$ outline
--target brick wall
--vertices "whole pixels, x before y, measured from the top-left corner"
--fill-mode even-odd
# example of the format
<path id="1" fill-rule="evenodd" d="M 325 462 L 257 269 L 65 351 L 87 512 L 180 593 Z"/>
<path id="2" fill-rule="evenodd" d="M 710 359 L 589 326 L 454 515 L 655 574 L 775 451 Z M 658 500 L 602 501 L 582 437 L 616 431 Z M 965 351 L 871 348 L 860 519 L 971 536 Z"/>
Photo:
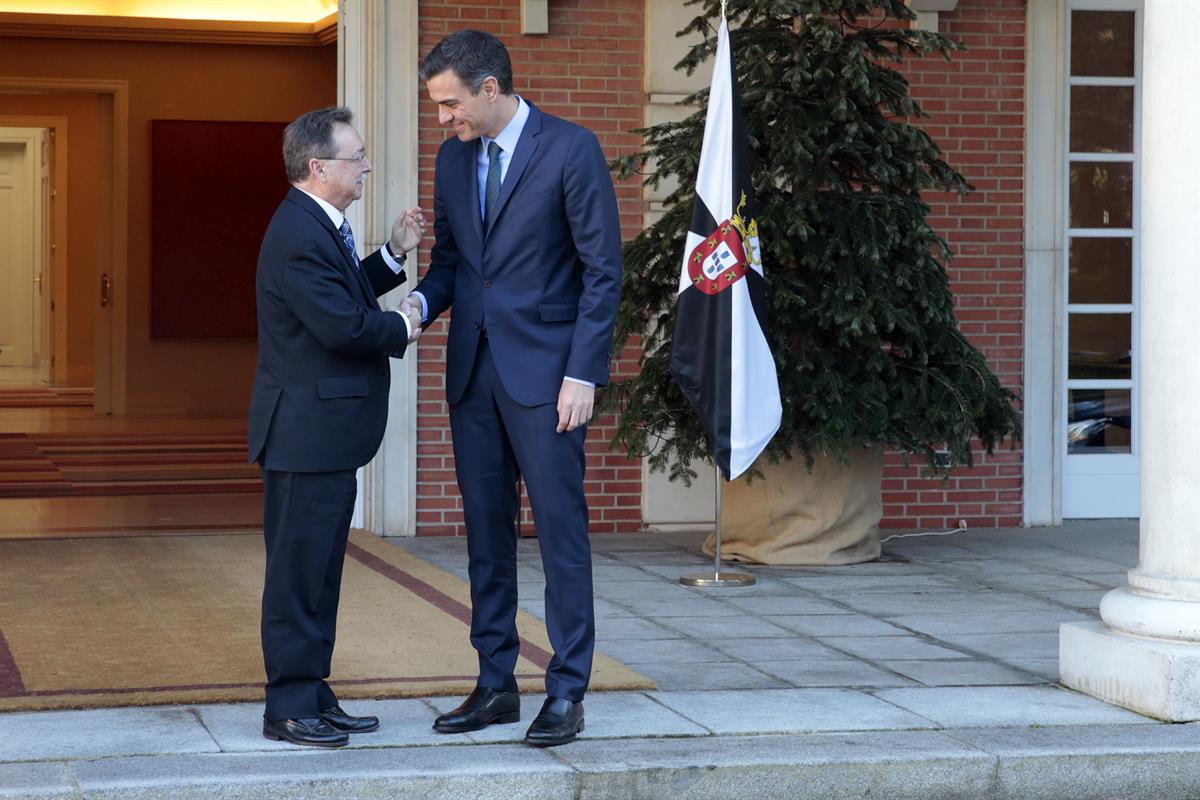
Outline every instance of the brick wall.
<path id="1" fill-rule="evenodd" d="M 946 62 L 940 58 L 918 60 L 905 67 L 915 96 L 932 118 L 921 124 L 942 147 L 947 161 L 965 175 L 976 191 L 965 198 L 927 194 L 933 227 L 947 240 L 956 256 L 948 269 L 958 318 L 965 334 L 983 352 L 1002 383 L 1021 394 L 1023 363 L 1023 253 L 1025 0 L 960 0 L 956 11 L 940 14 L 940 32 L 968 47 Z M 889 455 L 884 478 L 884 526 L 899 528 L 954 527 L 964 518 L 971 527 L 1008 526 L 1021 524 L 1022 453 L 1005 447 L 989 457 L 977 448 L 974 469 L 957 468 L 948 481 L 924 476 L 926 471 L 916 466 L 904 467 L 898 456 Z"/>
<path id="2" fill-rule="evenodd" d="M 932 210 L 930 221 L 956 253 L 949 270 L 961 329 L 984 354 L 1003 384 L 1020 392 L 1023 366 L 1023 181 L 1025 0 L 960 0 L 957 11 L 940 14 L 940 32 L 968 46 L 949 62 L 931 58 L 905 65 L 915 96 L 932 117 L 922 123 L 977 191 L 965 198 L 927 195 Z M 638 148 L 638 139 L 626 132 L 643 124 L 644 0 L 614 0 L 603 4 L 578 0 L 557 0 L 550 4 L 550 36 L 521 36 L 519 0 L 422 0 L 419 38 L 423 54 L 450 30 L 473 26 L 498 33 L 513 55 L 516 90 L 545 110 L 593 129 L 609 157 Z M 953 527 L 963 518 L 972 528 L 1021 524 L 1022 451 L 1006 448 L 989 457 L 977 449 L 973 469 L 958 468 L 948 481 L 930 477 L 919 465 L 904 466 L 898 456 L 889 454 L 884 479 L 884 527 L 897 528 Z M 463 534 L 464 529 L 455 479 L 443 379 L 445 324 L 440 324 L 422 338 L 419 359 L 418 454 L 418 534 Z M 641 525 L 641 465 L 607 449 L 613 420 L 597 419 L 589 434 L 587 488 L 593 533 L 634 531 Z M 431 103 L 421 106 L 420 197 L 431 198 L 434 156 L 444 134 Z M 617 187 L 624 240 L 639 231 L 644 208 L 639 187 L 633 182 Z M 613 367 L 618 374 L 634 369 L 635 354 L 630 351 Z M 526 508 L 522 532 L 533 531 Z"/>
<path id="3" fill-rule="evenodd" d="M 422 56 L 450 31 L 470 27 L 491 31 L 505 42 L 513 59 L 515 91 L 543 110 L 594 130 L 608 158 L 638 149 L 639 138 L 627 132 L 644 124 L 644 0 L 607 0 L 603 4 L 584 0 L 554 0 L 550 5 L 550 35 L 522 36 L 520 22 L 520 0 L 422 0 L 420 7 L 420 49 Z M 443 397 L 447 322 L 439 322 L 420 341 L 418 363 L 418 421 L 417 528 L 420 535 L 465 533 L 455 476 L 447 406 Z M 592 424 L 588 437 L 587 493 L 593 534 L 636 531 L 641 525 L 641 464 L 609 449 L 614 420 L 602 417 Z M 419 194 L 424 205 L 432 205 L 434 156 L 446 135 L 422 86 L 420 113 Z M 639 184 L 633 181 L 617 186 L 623 239 L 632 238 L 640 229 L 644 206 Z M 613 366 L 616 373 L 631 369 L 636 360 L 630 352 Z M 526 508 L 521 532 L 532 533 L 532 520 Z M 422 249 L 432 244 L 432 235 Z"/>

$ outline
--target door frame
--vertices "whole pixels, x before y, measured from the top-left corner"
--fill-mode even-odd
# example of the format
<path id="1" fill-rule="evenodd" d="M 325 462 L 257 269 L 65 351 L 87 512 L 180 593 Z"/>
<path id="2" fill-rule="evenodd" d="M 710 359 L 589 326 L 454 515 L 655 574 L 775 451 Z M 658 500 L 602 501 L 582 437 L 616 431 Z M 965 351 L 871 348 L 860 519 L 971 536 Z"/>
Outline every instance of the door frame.
<path id="1" fill-rule="evenodd" d="M 1127 6 L 1126 0 L 1057 0 L 1027 4 L 1026 20 L 1025 203 L 1024 207 L 1025 307 L 1023 419 L 1023 514 L 1025 526 L 1055 526 L 1063 524 L 1063 497 L 1066 460 L 1066 288 L 1065 284 L 1066 218 L 1065 175 L 1067 160 L 1066 142 L 1067 36 L 1069 9 L 1106 9 Z"/>
<path id="2" fill-rule="evenodd" d="M 54 137 L 54 181 L 52 187 L 55 193 L 52 245 L 54 256 L 53 268 L 47 271 L 47 280 L 54 309 L 51 313 L 50 328 L 50 354 L 54 357 L 50 372 L 50 384 L 64 384 L 68 382 L 69 360 L 67 341 L 67 319 L 64 290 L 67 285 L 68 258 L 69 254 L 67 233 L 69 184 L 67 167 L 68 151 L 68 121 L 66 117 L 52 116 L 34 116 L 0 115 L 0 127 L 49 129 Z"/>
<path id="3" fill-rule="evenodd" d="M 33 294 L 37 276 L 45 271 L 43 233 L 41 228 L 42 216 L 41 180 L 42 176 L 41 153 L 42 128 L 14 127 L 0 125 L 0 144 L 15 146 L 20 151 L 18 187 L 23 186 L 26 196 L 17 193 L 18 208 L 30 200 L 32 207 L 22 209 L 30 216 L 17 218 L 18 230 L 28 227 L 32 233 L 32 241 L 25 239 L 25 244 L 29 245 L 28 283 L 23 291 L 30 293 L 23 297 L 9 298 L 18 306 L 31 301 L 29 312 L 29 358 L 34 371 L 32 383 L 40 383 L 45 371 L 43 362 L 47 355 L 41 351 L 44 340 L 44 322 L 41 312 L 41 298 Z"/>
<path id="4" fill-rule="evenodd" d="M 129 84 L 122 80 L 88 80 L 32 77 L 0 77 L 0 92 L 42 94 L 83 93 L 97 95 L 100 101 L 101 153 L 109 153 L 108 163 L 101 164 L 101 204 L 100 223 L 101 239 L 97 247 L 97 270 L 94 276 L 74 275 L 76 280 L 96 281 L 97 301 L 95 340 L 95 414 L 100 415 L 121 415 L 125 413 L 127 400 L 127 330 L 128 324 L 127 291 L 129 137 Z M 101 273 L 111 276 L 110 303 L 102 309 L 99 305 L 99 281 Z M 60 141 L 55 153 L 67 153 L 64 144 Z M 59 171 L 58 178 L 65 178 L 65 171 Z M 56 348 L 59 353 L 65 352 L 65 348 Z"/>

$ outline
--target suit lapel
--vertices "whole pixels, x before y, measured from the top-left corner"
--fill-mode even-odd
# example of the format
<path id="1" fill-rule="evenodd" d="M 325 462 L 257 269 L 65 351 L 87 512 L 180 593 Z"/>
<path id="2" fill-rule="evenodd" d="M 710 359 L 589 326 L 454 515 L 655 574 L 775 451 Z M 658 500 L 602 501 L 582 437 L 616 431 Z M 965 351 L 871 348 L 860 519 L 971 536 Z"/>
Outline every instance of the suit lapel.
<path id="1" fill-rule="evenodd" d="M 538 137 L 541 129 L 542 115 L 533 105 L 529 104 L 530 112 L 511 158 L 501 188 L 496 211 L 492 216 L 492 223 L 485 234 L 489 234 L 498 219 L 538 146 Z M 478 197 L 477 187 L 474 197 Z"/>
<path id="2" fill-rule="evenodd" d="M 378 309 L 378 304 L 371 285 L 363 269 L 355 266 L 353 259 L 339 231 L 334 226 L 327 213 L 305 193 L 293 187 L 289 192 L 290 197 L 309 212 L 320 225 L 325 228 L 333 240 L 336 251 L 340 254 L 345 271 L 349 272 L 352 280 L 358 285 L 369 307 Z"/>
<path id="3" fill-rule="evenodd" d="M 461 162 L 467 173 L 463 178 L 464 184 L 470 187 L 469 197 L 471 201 L 468 205 L 472 225 L 478 240 L 481 244 L 484 236 L 482 219 L 479 210 L 479 193 L 478 172 L 476 166 L 478 147 L 478 140 L 463 148 L 464 157 Z"/>

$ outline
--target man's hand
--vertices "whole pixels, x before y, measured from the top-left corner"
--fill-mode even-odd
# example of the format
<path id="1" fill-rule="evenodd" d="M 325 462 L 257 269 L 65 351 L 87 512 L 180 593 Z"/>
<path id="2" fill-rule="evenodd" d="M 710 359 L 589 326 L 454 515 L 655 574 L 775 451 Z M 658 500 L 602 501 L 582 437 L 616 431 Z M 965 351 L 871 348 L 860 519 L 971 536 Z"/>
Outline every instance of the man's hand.
<path id="1" fill-rule="evenodd" d="M 416 341 L 423 332 L 420 309 L 419 308 L 411 309 L 401 312 L 407 314 L 411 327 L 411 333 L 409 343 Z"/>
<path id="2" fill-rule="evenodd" d="M 406 253 L 416 247 L 424 236 L 427 227 L 424 215 L 420 208 L 411 208 L 402 212 L 394 222 L 391 231 L 390 243 L 392 251 L 398 255 Z"/>
<path id="3" fill-rule="evenodd" d="M 410 344 L 418 339 L 423 331 L 421 324 L 421 315 L 419 305 L 414 309 L 407 298 L 398 306 L 389 307 L 386 311 L 397 313 L 407 317 L 410 324 L 410 336 L 408 340 Z"/>
<path id="4" fill-rule="evenodd" d="M 555 432 L 572 431 L 588 423 L 592 417 L 595 392 L 595 388 L 569 380 L 564 380 L 560 389 L 557 405 L 559 421 Z"/>

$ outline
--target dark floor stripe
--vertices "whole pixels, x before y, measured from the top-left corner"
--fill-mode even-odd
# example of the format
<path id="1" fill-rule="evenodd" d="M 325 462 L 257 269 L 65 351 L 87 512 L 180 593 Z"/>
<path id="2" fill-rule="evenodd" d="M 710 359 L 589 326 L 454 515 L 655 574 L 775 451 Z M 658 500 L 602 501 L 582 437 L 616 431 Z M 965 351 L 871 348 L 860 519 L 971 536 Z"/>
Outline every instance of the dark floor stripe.
<path id="1" fill-rule="evenodd" d="M 2 630 L 0 630 L 0 697 L 13 697 L 26 695 L 27 693 L 22 677 Z"/>
<path id="2" fill-rule="evenodd" d="M 24 691 L 12 696 L 51 697 L 62 696 L 114 695 L 184 691 L 207 691 L 229 689 L 262 688 L 263 682 L 244 682 L 240 683 L 219 683 L 133 687 L 90 688 Z M 408 677 L 401 676 L 365 679 L 331 680 L 330 685 L 337 686 L 381 685 L 396 683 L 426 683 L 460 681 L 465 682 L 474 682 L 477 677 L 473 675 L 443 675 Z M 544 678 L 543 674 L 517 674 L 516 679 L 535 679 Z"/>
<path id="3" fill-rule="evenodd" d="M 439 590 L 397 567 L 370 553 L 354 543 L 347 543 L 347 554 L 366 566 L 400 584 L 431 604 L 462 622 L 469 627 L 471 623 L 471 613 L 470 608 Z M 521 638 L 520 643 L 520 654 L 544 670 L 548 668 L 552 655 L 545 650 Z"/>

